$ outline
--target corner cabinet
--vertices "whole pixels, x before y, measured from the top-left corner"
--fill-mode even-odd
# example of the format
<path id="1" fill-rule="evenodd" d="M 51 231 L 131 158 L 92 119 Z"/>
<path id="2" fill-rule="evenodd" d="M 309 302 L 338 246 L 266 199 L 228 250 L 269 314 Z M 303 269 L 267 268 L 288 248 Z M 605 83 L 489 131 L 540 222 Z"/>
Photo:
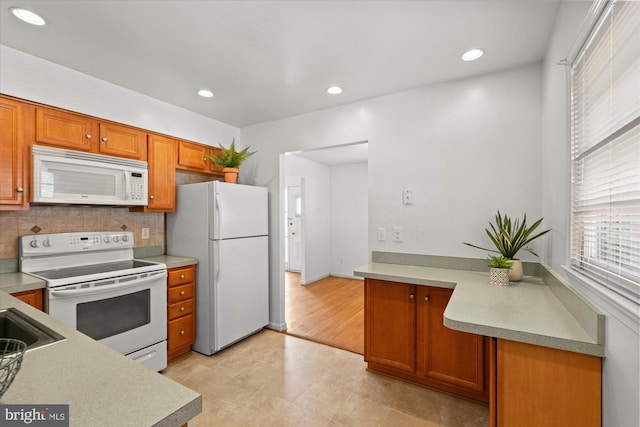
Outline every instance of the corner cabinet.
<path id="1" fill-rule="evenodd" d="M 456 331 L 446 328 L 443 323 L 443 314 L 452 293 L 451 289 L 400 283 L 366 278 L 365 283 L 365 360 L 368 364 L 368 370 L 400 378 L 484 403 L 489 403 L 489 339 L 483 336 Z"/>
<path id="2" fill-rule="evenodd" d="M 28 210 L 29 206 L 28 185 L 28 159 L 26 137 L 29 109 L 27 104 L 0 96 L 0 210 Z"/>
<path id="3" fill-rule="evenodd" d="M 167 360 L 171 361 L 189 354 L 191 345 L 195 340 L 195 265 L 173 268 L 168 270 L 167 304 L 168 302 L 167 313 L 168 326 L 167 331 L 168 338 L 167 347 Z"/>

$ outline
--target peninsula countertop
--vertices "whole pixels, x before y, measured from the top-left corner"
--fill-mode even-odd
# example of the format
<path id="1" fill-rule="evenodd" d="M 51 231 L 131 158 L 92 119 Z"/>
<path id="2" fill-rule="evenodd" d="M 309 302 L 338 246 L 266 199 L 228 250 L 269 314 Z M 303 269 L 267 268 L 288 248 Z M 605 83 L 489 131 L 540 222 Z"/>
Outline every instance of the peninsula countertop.
<path id="1" fill-rule="evenodd" d="M 202 404 L 201 395 L 130 359 L 22 302 L 0 290 L 0 309 L 14 307 L 46 326 L 63 335 L 66 339 L 56 343 L 29 351 L 25 354 L 21 370 L 0 402 L 4 404 L 69 404 L 70 425 L 75 427 L 124 426 L 138 427 L 151 426 L 181 426 L 201 412 Z"/>
<path id="2" fill-rule="evenodd" d="M 560 300 L 547 284 L 541 278 L 525 276 L 524 280 L 505 286 L 497 286 L 489 284 L 486 272 L 458 270 L 454 269 L 374 262 L 356 269 L 353 274 L 361 277 L 406 283 L 455 289 L 444 313 L 444 324 L 451 329 L 515 341 L 597 356 L 604 356 L 604 320 L 598 317 L 597 330 L 588 331 Z M 603 316 L 594 311 L 594 316 Z"/>

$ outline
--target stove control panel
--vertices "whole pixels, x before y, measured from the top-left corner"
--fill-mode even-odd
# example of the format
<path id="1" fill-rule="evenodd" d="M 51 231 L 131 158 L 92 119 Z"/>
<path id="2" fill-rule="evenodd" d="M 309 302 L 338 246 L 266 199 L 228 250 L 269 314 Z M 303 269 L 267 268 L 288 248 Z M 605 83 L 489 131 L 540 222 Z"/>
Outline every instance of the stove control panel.
<path id="1" fill-rule="evenodd" d="M 126 249 L 134 247 L 133 232 L 78 232 L 76 233 L 63 233 L 36 235 L 28 235 L 20 237 L 20 257 L 50 254 L 55 254 L 118 249 L 122 248 Z"/>

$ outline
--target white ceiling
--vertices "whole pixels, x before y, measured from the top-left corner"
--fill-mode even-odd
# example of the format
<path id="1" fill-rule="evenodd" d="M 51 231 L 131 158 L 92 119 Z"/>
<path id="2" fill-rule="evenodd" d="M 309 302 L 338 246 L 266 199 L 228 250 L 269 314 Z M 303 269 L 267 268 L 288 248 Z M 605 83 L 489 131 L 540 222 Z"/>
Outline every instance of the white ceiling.
<path id="1" fill-rule="evenodd" d="M 540 61 L 546 48 L 559 0 L 338 1 L 262 1 L 66 0 L 0 0 L 0 43 L 238 127 L 279 119 L 425 85 Z M 17 20 L 7 10 L 12 6 L 25 7 L 43 16 L 49 23 L 43 27 L 34 27 Z M 460 61 L 460 55 L 470 47 L 483 47 L 487 52 L 479 61 L 468 63 Z M 207 100 L 196 95 L 199 88 L 209 88 L 216 95 Z M 325 88 L 338 84 L 345 89 L 341 95 L 328 95 Z"/>

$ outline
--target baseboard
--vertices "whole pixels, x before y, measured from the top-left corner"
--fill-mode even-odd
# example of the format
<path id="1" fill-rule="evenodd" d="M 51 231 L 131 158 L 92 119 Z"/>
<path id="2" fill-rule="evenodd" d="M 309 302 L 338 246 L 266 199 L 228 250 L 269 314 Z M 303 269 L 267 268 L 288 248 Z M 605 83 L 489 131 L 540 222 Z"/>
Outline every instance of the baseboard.
<path id="1" fill-rule="evenodd" d="M 348 275 L 336 273 L 330 273 L 330 275 L 329 276 L 342 278 L 360 280 L 364 280 L 364 278 L 363 277 L 359 277 L 352 275 Z"/>
<path id="2" fill-rule="evenodd" d="M 281 332 L 287 329 L 287 327 L 286 322 L 279 323 L 275 323 L 271 322 L 265 327 L 276 331 Z"/>
<path id="3" fill-rule="evenodd" d="M 320 275 L 315 277 L 309 278 L 303 282 L 302 283 L 302 279 L 300 283 L 302 285 L 307 285 L 315 282 L 322 279 L 326 278 L 330 276 L 329 274 L 324 274 L 326 275 Z"/>

